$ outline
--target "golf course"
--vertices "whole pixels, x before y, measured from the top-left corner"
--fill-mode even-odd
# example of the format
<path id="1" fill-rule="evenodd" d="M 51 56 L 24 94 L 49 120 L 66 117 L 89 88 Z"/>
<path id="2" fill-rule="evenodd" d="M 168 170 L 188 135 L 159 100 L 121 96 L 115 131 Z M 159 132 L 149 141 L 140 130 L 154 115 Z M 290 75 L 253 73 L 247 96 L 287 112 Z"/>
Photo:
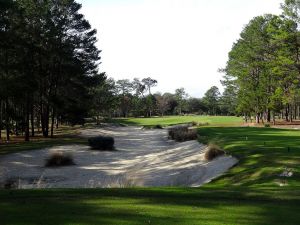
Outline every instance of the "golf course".
<path id="1" fill-rule="evenodd" d="M 0 0 L 0 225 L 300 225 L 300 0 L 212 0 Z"/>
<path id="2" fill-rule="evenodd" d="M 47 189 L 25 190 L 0 190 L 1 224 L 163 224 L 167 222 L 171 224 L 290 224 L 297 224 L 300 218 L 298 212 L 300 208 L 300 179 L 299 175 L 300 149 L 300 131 L 296 130 L 237 126 L 237 122 L 241 122 L 240 118 L 222 117 L 207 117 L 195 116 L 190 118 L 176 117 L 145 119 L 121 119 L 124 124 L 145 125 L 155 125 L 159 122 L 165 125 L 174 124 L 174 120 L 181 123 L 191 119 L 200 123 L 209 123 L 209 125 L 198 127 L 199 139 L 200 143 L 208 143 L 212 142 L 219 145 L 229 154 L 233 155 L 239 160 L 238 164 L 216 180 L 197 188 L 176 187 L 141 188 L 137 187 L 104 189 Z M 288 167 L 294 174 L 290 177 L 280 176 Z M 14 151 L 22 151 L 22 148 L 14 148 L 13 144 L 9 146 Z M 45 143 L 37 141 L 34 145 L 44 147 Z M 1 146 L 0 151 L 7 154 L 5 146 Z M 70 144 L 73 138 L 70 138 L 66 144 Z M 54 140 L 53 146 L 59 140 Z M 68 137 L 61 137 L 62 141 Z M 78 144 L 78 139 L 73 140 Z"/>

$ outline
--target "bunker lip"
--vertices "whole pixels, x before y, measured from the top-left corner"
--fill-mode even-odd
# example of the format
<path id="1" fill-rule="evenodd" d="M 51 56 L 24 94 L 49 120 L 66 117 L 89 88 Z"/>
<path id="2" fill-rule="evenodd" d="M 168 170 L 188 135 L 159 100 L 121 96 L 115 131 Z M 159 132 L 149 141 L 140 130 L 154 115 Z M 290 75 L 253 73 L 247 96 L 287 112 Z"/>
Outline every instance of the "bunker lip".
<path id="1" fill-rule="evenodd" d="M 177 186 L 196 187 L 208 182 L 221 175 L 237 163 L 237 159 L 231 156 L 223 156 L 209 162 L 204 159 L 204 153 L 207 147 L 195 141 L 191 141 L 179 143 L 167 139 L 167 130 L 144 130 L 139 127 L 105 127 L 97 129 L 87 129 L 81 130 L 81 136 L 86 137 L 90 137 L 100 135 L 106 135 L 115 137 L 115 146 L 118 151 L 99 151 L 91 150 L 88 146 L 80 145 L 76 145 L 58 146 L 35 151 L 30 151 L 3 156 L 0 160 L 0 184 L 4 184 L 9 180 L 14 188 L 26 189 L 29 188 L 87 188 L 128 187 L 139 186 L 144 187 Z M 44 166 L 45 160 L 49 155 L 56 151 L 66 152 L 73 155 L 74 161 L 76 165 L 56 168 L 47 168 Z"/>

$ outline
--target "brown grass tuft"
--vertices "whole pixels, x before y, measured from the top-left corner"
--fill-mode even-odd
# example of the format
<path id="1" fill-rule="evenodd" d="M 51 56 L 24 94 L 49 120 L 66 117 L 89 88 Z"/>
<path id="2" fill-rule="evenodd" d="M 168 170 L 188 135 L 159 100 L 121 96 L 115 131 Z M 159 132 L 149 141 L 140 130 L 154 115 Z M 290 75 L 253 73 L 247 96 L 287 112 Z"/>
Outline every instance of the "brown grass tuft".
<path id="1" fill-rule="evenodd" d="M 46 162 L 45 166 L 48 167 L 53 167 L 68 166 L 73 165 L 75 164 L 73 160 L 73 158 L 71 154 L 67 154 L 62 152 L 55 152 L 51 154 L 50 157 L 46 159 Z"/>
<path id="2" fill-rule="evenodd" d="M 211 161 L 216 158 L 225 154 L 225 151 L 223 150 L 218 146 L 214 144 L 210 144 L 207 149 L 204 156 L 207 161 Z"/>

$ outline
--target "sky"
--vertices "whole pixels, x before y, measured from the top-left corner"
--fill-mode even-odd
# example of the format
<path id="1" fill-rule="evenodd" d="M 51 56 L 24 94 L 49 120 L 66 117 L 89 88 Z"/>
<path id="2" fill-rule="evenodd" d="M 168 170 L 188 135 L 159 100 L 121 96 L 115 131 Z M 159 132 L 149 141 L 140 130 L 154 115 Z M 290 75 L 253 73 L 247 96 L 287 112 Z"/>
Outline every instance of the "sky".
<path id="1" fill-rule="evenodd" d="M 225 67 L 228 57 L 228 53 L 244 27 L 253 17 L 268 13 L 281 14 L 280 5 L 284 0 L 77 0 L 83 6 L 81 11 L 89 21 L 93 28 L 97 29 L 98 47 L 102 50 L 100 70 L 116 80 L 150 77 L 157 80 L 158 84 L 152 92 L 158 91 L 162 93 L 167 92 L 174 93 L 175 89 L 183 87 L 190 96 L 197 97 L 202 97 L 211 86 L 218 86 L 222 92 L 221 80 L 223 75 L 217 69 Z"/>

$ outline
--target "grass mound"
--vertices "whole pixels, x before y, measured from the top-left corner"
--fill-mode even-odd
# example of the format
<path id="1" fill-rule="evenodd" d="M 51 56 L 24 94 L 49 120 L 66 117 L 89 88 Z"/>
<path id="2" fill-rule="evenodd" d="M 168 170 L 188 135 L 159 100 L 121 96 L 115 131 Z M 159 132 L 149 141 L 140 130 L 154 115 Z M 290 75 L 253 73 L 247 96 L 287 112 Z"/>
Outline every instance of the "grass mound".
<path id="1" fill-rule="evenodd" d="M 98 137 L 93 137 L 88 139 L 89 145 L 90 145 L 92 149 L 97 150 L 114 150 L 114 139 L 113 137 L 103 136 L 96 136 Z"/>
<path id="2" fill-rule="evenodd" d="M 207 151 L 206 151 L 204 156 L 207 161 L 211 161 L 217 157 L 221 156 L 225 154 L 225 150 L 224 152 L 219 146 L 212 144 L 210 146 L 209 144 Z"/>
<path id="3" fill-rule="evenodd" d="M 73 160 L 73 158 L 71 154 L 67 154 L 62 152 L 54 152 L 56 153 L 52 153 L 49 158 L 46 159 L 46 163 L 45 166 L 48 167 L 53 167 L 68 166 L 73 165 L 75 164 Z"/>

